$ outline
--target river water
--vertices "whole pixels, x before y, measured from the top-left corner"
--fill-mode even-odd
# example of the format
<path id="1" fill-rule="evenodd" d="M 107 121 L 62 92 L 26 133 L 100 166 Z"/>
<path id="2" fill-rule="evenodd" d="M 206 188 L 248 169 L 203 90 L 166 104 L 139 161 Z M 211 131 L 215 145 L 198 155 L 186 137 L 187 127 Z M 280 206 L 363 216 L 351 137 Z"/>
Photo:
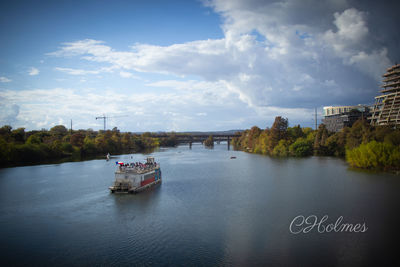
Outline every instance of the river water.
<path id="1" fill-rule="evenodd" d="M 150 154 L 161 164 L 163 179 L 162 184 L 136 195 L 113 195 L 108 190 L 114 179 L 115 161 L 143 161 L 147 155 L 139 154 L 117 156 L 110 161 L 100 160 L 0 169 L 0 248 L 2 265 L 44 265 L 48 266 L 95 265 L 134 265 L 213 266 L 217 265 L 252 266 L 363 266 L 379 264 L 399 265 L 398 253 L 396 247 L 399 224 L 400 198 L 400 175 L 372 173 L 349 170 L 345 162 L 340 159 L 321 157 L 278 159 L 237 151 L 227 150 L 225 143 L 210 149 L 198 145 L 161 149 Z M 307 224 L 300 225 L 301 217 L 289 228 L 296 215 L 321 220 L 325 214 L 329 217 L 322 225 L 334 223 L 342 216 L 342 223 L 365 225 L 364 231 L 324 231 L 315 227 L 306 233 L 292 234 L 303 229 Z"/>

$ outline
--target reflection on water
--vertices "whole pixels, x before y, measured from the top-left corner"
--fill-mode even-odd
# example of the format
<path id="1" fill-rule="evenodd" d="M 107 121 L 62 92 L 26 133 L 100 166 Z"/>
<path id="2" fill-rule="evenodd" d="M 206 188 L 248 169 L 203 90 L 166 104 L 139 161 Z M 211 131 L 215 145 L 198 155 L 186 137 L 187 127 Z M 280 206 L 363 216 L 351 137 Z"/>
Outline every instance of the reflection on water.
<path id="1" fill-rule="evenodd" d="M 292 266 L 305 265 L 334 266 L 367 265 L 374 261 L 396 261 L 393 247 L 398 221 L 400 176 L 389 174 L 350 171 L 344 161 L 333 158 L 277 159 L 225 149 L 227 144 L 216 145 L 213 149 L 205 149 L 200 145 L 194 144 L 190 150 L 188 146 L 156 150 L 152 154 L 161 165 L 163 176 L 162 184 L 136 195 L 110 195 L 108 188 L 113 183 L 115 162 L 100 160 L 0 169 L 0 246 L 4 256 L 3 261 L 11 264 L 70 265 L 129 265 L 133 264 L 208 265 L 281 265 Z M 342 215 L 347 223 L 366 223 L 369 229 L 366 233 L 319 233 L 315 231 L 306 234 L 294 235 L 289 232 L 289 225 L 293 218 L 300 214 L 306 216 L 313 214 L 319 217 L 327 214 L 332 222 Z M 114 161 L 144 161 L 146 154 L 120 155 Z"/>

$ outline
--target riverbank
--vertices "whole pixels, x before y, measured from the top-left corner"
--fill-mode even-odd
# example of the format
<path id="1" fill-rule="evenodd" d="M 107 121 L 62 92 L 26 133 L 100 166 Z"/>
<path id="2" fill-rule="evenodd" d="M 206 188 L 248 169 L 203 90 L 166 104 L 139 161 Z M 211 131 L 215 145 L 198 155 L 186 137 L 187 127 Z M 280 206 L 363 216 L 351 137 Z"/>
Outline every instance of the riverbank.
<path id="1" fill-rule="evenodd" d="M 305 157 L 313 155 L 320 156 L 331 156 L 344 158 L 351 167 L 372 170 L 392 172 L 397 173 L 400 169 L 400 129 L 395 129 L 387 127 L 373 127 L 364 120 L 360 120 L 354 123 L 350 129 L 346 127 L 340 131 L 335 133 L 329 132 L 322 123 L 316 131 L 308 127 L 303 128 L 299 125 L 292 127 L 288 127 L 288 120 L 281 117 L 276 117 L 275 121 L 271 128 L 267 128 L 263 130 L 255 126 L 250 129 L 243 132 L 239 138 L 234 138 L 232 142 L 234 148 L 243 151 L 267 155 L 275 157 Z"/>
<path id="2" fill-rule="evenodd" d="M 25 132 L 25 128 L 21 128 L 13 130 L 10 126 L 3 126 L 0 130 L 0 167 L 8 167 L 68 161 L 78 161 L 93 158 L 100 158 L 109 153 L 113 155 L 120 154 L 145 152 L 160 146 L 174 146 L 177 144 L 175 136 L 173 134 L 163 138 L 158 138 L 152 137 L 151 133 L 136 134 L 130 133 L 122 133 L 117 129 L 105 131 L 94 131 L 90 129 L 86 130 L 68 131 L 63 125 L 58 125 L 49 130 L 33 131 Z"/>

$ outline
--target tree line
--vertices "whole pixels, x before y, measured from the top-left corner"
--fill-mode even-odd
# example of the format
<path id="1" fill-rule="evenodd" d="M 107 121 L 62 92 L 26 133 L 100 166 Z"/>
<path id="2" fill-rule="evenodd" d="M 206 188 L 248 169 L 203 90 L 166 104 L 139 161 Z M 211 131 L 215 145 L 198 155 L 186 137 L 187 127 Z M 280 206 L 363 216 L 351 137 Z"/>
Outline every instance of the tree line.
<path id="1" fill-rule="evenodd" d="M 112 130 L 103 131 L 83 130 L 69 131 L 65 126 L 61 125 L 55 126 L 49 130 L 43 129 L 39 131 L 27 131 L 23 128 L 14 129 L 7 125 L 0 128 L 0 167 L 38 163 L 66 158 L 79 159 L 92 156 L 106 155 L 107 153 L 116 154 L 140 152 L 145 150 L 152 149 L 158 146 L 173 146 L 177 145 L 177 140 L 174 133 L 166 135 L 166 137 L 158 138 L 153 137 L 151 133 L 136 134 L 127 132 L 121 133 L 116 127 Z"/>
<path id="2" fill-rule="evenodd" d="M 319 125 L 318 130 L 314 130 L 308 127 L 303 128 L 299 125 L 292 127 L 288 127 L 288 119 L 277 116 L 271 128 L 267 128 L 263 130 L 255 126 L 241 133 L 241 136 L 233 139 L 232 143 L 235 149 L 256 153 L 279 157 L 304 157 L 313 155 L 322 156 L 333 156 L 345 158 L 351 167 L 389 171 L 392 170 L 400 170 L 400 129 L 384 126 L 373 127 L 365 120 L 360 119 L 354 123 L 352 127 L 346 127 L 338 132 L 329 132 L 326 128 L 324 124 Z"/>

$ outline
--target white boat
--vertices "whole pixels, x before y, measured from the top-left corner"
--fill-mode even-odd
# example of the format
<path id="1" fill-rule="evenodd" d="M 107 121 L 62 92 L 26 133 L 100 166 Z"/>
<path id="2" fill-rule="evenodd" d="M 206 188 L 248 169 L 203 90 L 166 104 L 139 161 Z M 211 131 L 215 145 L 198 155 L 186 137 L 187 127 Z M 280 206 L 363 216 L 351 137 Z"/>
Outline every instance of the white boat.
<path id="1" fill-rule="evenodd" d="M 161 173 L 160 164 L 155 162 L 154 157 L 147 157 L 146 163 L 134 162 L 136 163 L 130 163 L 116 162 L 117 166 L 117 170 L 115 172 L 115 178 L 114 185 L 109 188 L 112 193 L 136 193 L 159 183 L 161 183 Z"/>

